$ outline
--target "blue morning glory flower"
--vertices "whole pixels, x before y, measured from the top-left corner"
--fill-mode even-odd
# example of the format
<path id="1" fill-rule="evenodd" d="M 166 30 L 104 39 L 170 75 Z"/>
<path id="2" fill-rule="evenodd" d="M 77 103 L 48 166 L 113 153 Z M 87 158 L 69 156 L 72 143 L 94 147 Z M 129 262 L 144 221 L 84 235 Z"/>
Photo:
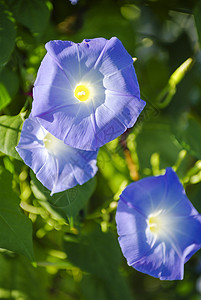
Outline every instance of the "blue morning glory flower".
<path id="1" fill-rule="evenodd" d="M 70 0 L 71 4 L 73 5 L 77 4 L 78 0 Z"/>
<path id="2" fill-rule="evenodd" d="M 114 37 L 109 40 L 102 38 L 98 38 L 87 40 L 77 44 L 69 41 L 63 41 L 57 40 L 48 42 L 46 45 L 47 52 L 40 66 L 34 86 L 33 93 L 34 98 L 32 112 L 33 116 L 40 118 L 40 123 L 54 136 L 64 141 L 67 145 L 84 150 L 95 150 L 110 141 L 117 137 L 129 128 L 133 126 L 145 105 L 144 101 L 140 99 L 140 94 L 139 87 L 133 64 L 133 60 L 123 46 L 119 39 Z"/>
<path id="3" fill-rule="evenodd" d="M 176 174 L 171 168 L 167 168 L 165 175 L 161 176 L 146 178 L 134 183 L 130 184 L 121 194 L 117 209 L 116 220 L 120 246 L 125 257 L 129 265 L 139 271 L 164 280 L 179 280 L 183 279 L 184 271 L 184 263 L 188 261 L 193 254 L 201 247 L 201 216 L 193 206 L 186 196 L 184 189 Z"/>
<path id="4" fill-rule="evenodd" d="M 67 145 L 62 141 L 56 138 L 51 134 L 42 126 L 37 119 L 31 116 L 24 122 L 22 129 L 19 143 L 16 149 L 19 154 L 24 161 L 34 172 L 43 185 L 51 191 L 51 195 L 55 193 L 60 192 L 73 187 L 78 184 L 82 185 L 94 176 L 97 171 L 96 161 L 97 151 L 85 151 L 73 148 Z"/>

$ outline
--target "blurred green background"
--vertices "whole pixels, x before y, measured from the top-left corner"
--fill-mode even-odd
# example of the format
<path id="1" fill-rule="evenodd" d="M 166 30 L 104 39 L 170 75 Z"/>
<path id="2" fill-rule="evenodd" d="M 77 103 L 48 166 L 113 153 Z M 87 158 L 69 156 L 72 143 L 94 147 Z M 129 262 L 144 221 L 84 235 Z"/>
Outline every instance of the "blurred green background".
<path id="1" fill-rule="evenodd" d="M 127 265 L 118 244 L 115 221 L 115 213 L 119 195 L 126 185 L 143 177 L 160 174 L 168 165 L 174 167 L 186 189 L 187 195 L 199 212 L 201 212 L 201 54 L 200 50 L 201 34 L 201 1 L 191 0 L 137 0 L 79 0 L 77 5 L 73 5 L 67 0 L 0 0 L 0 212 L 0 299 L 33 300 L 43 299 L 72 300 L 130 300 L 201 299 L 201 252 L 196 253 L 185 266 L 185 277 L 183 281 L 165 282 L 140 273 Z M 32 99 L 32 88 L 40 63 L 46 52 L 44 46 L 47 41 L 57 39 L 80 42 L 85 38 L 89 39 L 99 37 L 111 38 L 113 36 L 118 37 L 135 60 L 134 64 L 141 89 L 141 96 L 147 103 L 146 107 L 133 128 L 120 137 L 101 148 L 98 157 L 98 175 L 83 186 L 50 197 L 48 191 L 36 180 L 35 176 L 20 159 L 15 150 L 23 120 L 30 114 Z M 9 223 L 3 224 L 4 208 L 11 209 L 5 216 Z M 16 231 L 14 235 L 11 231 L 12 226 Z M 8 237 L 5 241 L 4 231 Z"/>

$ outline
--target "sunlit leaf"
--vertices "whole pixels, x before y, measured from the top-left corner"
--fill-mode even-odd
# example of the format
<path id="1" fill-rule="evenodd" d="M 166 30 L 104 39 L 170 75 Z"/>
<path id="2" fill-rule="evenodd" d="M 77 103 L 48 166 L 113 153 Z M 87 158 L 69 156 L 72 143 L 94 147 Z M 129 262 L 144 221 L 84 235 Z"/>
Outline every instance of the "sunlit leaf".
<path id="1" fill-rule="evenodd" d="M 16 73 L 5 67 L 0 74 L 0 110 L 7 106 L 11 101 L 13 96 L 15 95 L 18 89 L 19 85 L 19 79 Z"/>
<path id="2" fill-rule="evenodd" d="M 19 206 L 20 200 L 16 194 L 12 190 L 12 175 L 7 171 L 0 169 L 0 229 L 1 227 L 0 234 L 0 248 L 4 248 L 24 255 L 33 261 L 33 258 L 32 233 L 32 227 L 31 222 L 21 211 Z"/>
<path id="3" fill-rule="evenodd" d="M 34 173 L 31 171 L 32 185 L 32 189 L 36 198 L 40 200 L 48 205 L 48 202 L 52 209 L 53 209 L 70 222 L 76 218 L 81 209 L 83 209 L 86 205 L 91 196 L 94 191 L 97 179 L 93 178 L 84 184 L 80 186 L 80 185 L 75 186 L 75 187 L 70 189 L 63 192 L 57 193 L 50 197 L 50 191 L 43 186 L 37 179 Z"/>
<path id="4" fill-rule="evenodd" d="M 7 106 L 10 103 L 11 99 L 11 98 L 5 86 L 1 81 L 0 83 L 0 110 Z"/>
<path id="5" fill-rule="evenodd" d="M 14 148 L 18 145 L 17 144 L 20 132 L 20 128 L 23 122 L 22 115 L 23 114 L 20 114 L 16 116 L 9 116 L 3 115 L 5 116 L 0 116 L 0 151 L 4 153 L 17 159 L 21 159 L 17 152 Z"/>
<path id="6" fill-rule="evenodd" d="M 114 193 L 116 193 L 119 189 L 119 188 L 123 181 L 129 179 L 129 174 L 127 165 L 123 149 L 121 145 L 119 143 L 114 149 L 110 149 L 109 144 L 106 146 L 101 148 L 98 155 L 98 164 L 100 171 L 106 179 L 109 186 Z"/>

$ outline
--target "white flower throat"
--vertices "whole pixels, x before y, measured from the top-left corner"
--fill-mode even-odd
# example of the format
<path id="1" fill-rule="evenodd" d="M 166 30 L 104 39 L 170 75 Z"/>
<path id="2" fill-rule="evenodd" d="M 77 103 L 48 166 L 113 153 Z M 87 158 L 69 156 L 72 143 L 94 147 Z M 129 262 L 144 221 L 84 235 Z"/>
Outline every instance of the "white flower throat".
<path id="1" fill-rule="evenodd" d="M 155 213 L 149 215 L 147 223 L 150 231 L 157 236 L 161 236 L 166 234 L 170 228 L 170 216 L 166 215 L 163 210 L 160 210 Z"/>
<path id="2" fill-rule="evenodd" d="M 48 151 L 49 152 L 56 155 L 60 153 L 68 147 L 62 140 L 60 140 L 54 136 L 50 133 L 48 132 L 45 136 L 43 140 L 43 142 L 45 147 Z"/>

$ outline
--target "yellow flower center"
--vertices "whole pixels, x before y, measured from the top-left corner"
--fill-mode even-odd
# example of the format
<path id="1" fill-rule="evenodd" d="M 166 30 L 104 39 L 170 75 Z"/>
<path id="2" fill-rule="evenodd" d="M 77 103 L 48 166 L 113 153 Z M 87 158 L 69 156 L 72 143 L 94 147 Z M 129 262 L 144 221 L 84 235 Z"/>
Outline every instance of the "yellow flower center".
<path id="1" fill-rule="evenodd" d="M 81 84 L 77 85 L 74 92 L 74 96 L 80 101 L 84 101 L 88 100 L 90 96 L 90 92 L 89 88 L 85 85 L 84 84 Z"/>

